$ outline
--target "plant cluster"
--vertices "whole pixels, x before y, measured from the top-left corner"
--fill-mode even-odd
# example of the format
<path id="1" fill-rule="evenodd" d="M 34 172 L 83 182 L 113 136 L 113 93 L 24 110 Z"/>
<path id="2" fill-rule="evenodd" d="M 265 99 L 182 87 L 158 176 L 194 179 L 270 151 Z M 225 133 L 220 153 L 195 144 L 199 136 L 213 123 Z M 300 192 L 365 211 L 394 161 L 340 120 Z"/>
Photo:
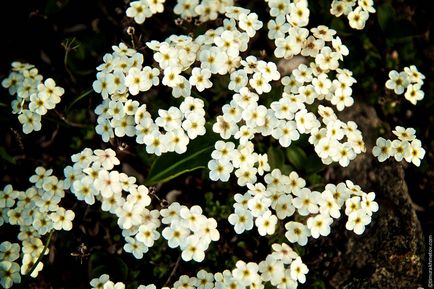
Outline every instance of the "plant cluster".
<path id="1" fill-rule="evenodd" d="M 58 87 L 52 78 L 48 78 L 43 82 L 43 76 L 39 74 L 38 69 L 32 65 L 27 63 L 13 62 L 11 72 L 8 77 L 2 81 L 2 86 L 7 89 L 12 96 L 16 94 L 17 98 L 11 102 L 12 112 L 14 114 L 18 114 L 18 120 L 22 125 L 23 133 L 28 134 L 34 131 L 40 131 L 42 126 L 41 123 L 41 116 L 45 115 L 48 110 L 54 109 L 57 104 L 61 101 L 61 97 L 65 92 L 62 87 Z"/>

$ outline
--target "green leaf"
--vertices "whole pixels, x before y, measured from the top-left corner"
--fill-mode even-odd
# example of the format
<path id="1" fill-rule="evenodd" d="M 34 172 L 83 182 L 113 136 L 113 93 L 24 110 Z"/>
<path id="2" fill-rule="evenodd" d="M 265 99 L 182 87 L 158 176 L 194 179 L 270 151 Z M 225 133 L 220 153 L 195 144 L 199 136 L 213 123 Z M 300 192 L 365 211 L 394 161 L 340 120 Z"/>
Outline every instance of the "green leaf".
<path id="1" fill-rule="evenodd" d="M 206 168 L 212 151 L 214 150 L 215 143 L 219 138 L 219 136 L 208 129 L 206 134 L 191 141 L 186 152 L 183 154 L 178 154 L 174 152 L 164 154 L 156 159 L 150 169 L 147 179 L 145 180 L 145 184 L 149 186 L 158 183 L 166 182 L 182 174 L 202 168 Z"/>
<path id="2" fill-rule="evenodd" d="M 377 8 L 377 18 L 379 25 L 383 31 L 385 31 L 389 29 L 393 20 L 395 12 L 393 6 L 389 3 L 384 3 Z"/>
<path id="3" fill-rule="evenodd" d="M 273 147 L 275 146 L 270 146 L 267 151 L 268 159 L 271 170 L 276 169 L 276 168 L 281 169 L 284 163 L 284 155 L 283 151 L 279 148 Z"/>
<path id="4" fill-rule="evenodd" d="M 0 158 L 12 164 L 16 164 L 16 162 L 14 158 L 10 155 L 9 154 L 6 150 L 5 148 L 0 146 Z"/>
<path id="5" fill-rule="evenodd" d="M 320 158 L 316 155 L 310 155 L 306 160 L 306 164 L 305 168 L 307 173 L 309 174 L 316 173 L 322 171 L 325 167 Z"/>
<path id="6" fill-rule="evenodd" d="M 306 167 L 306 162 L 307 158 L 306 154 L 303 149 L 297 146 L 292 145 L 286 150 L 286 154 L 288 159 L 293 166 L 297 169 L 307 168 Z"/>
<path id="7" fill-rule="evenodd" d="M 313 186 L 319 184 L 321 184 L 323 181 L 323 177 L 320 175 L 316 173 L 309 175 L 307 179 L 310 185 Z"/>

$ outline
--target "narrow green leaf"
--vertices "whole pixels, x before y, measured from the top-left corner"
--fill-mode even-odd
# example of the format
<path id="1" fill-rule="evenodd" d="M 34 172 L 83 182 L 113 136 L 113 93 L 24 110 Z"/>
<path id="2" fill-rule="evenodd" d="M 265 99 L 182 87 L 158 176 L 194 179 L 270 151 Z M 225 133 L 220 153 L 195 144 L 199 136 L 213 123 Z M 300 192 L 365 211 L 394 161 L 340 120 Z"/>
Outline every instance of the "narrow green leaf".
<path id="1" fill-rule="evenodd" d="M 209 131 L 203 136 L 199 137 L 189 143 L 187 151 L 183 154 L 178 154 L 174 152 L 164 154 L 156 159 L 153 164 L 145 181 L 145 184 L 149 186 L 158 183 L 166 182 L 182 174 L 202 168 L 206 168 L 211 154 L 214 149 L 215 142 L 219 139 L 218 135 Z"/>
<path id="2" fill-rule="evenodd" d="M 286 154 L 288 159 L 293 166 L 297 169 L 301 169 L 306 167 L 306 162 L 307 158 L 306 154 L 303 149 L 297 146 L 292 145 L 286 150 Z"/>
<path id="3" fill-rule="evenodd" d="M 16 162 L 14 158 L 8 153 L 4 147 L 0 147 L 0 158 L 12 164 L 16 164 Z"/>
<path id="4" fill-rule="evenodd" d="M 276 168 L 281 169 L 284 163 L 284 154 L 280 147 L 277 148 L 273 146 L 270 146 L 267 151 L 268 159 L 271 169 L 271 170 L 276 169 Z"/>

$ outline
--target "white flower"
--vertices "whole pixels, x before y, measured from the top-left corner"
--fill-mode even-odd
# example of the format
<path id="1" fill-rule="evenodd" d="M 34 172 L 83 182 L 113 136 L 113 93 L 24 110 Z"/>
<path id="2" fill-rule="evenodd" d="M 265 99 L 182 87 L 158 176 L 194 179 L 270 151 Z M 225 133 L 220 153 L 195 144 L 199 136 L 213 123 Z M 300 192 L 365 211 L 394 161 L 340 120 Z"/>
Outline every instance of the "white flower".
<path id="1" fill-rule="evenodd" d="M 175 221 L 170 224 L 170 227 L 163 228 L 162 235 L 168 242 L 168 244 L 170 248 L 174 248 L 180 246 L 185 240 L 189 235 L 189 231 L 190 232 L 188 228 L 183 227 L 180 221 Z"/>
<path id="2" fill-rule="evenodd" d="M 143 254 L 147 252 L 148 251 L 148 247 L 143 244 L 144 243 L 138 241 L 134 238 L 130 237 L 125 237 L 125 241 L 127 242 L 123 247 L 125 251 L 133 254 L 136 259 L 141 259 L 143 258 Z"/>
<path id="3" fill-rule="evenodd" d="M 234 151 L 235 149 L 235 144 L 232 142 L 226 142 L 219 140 L 215 143 L 215 149 L 211 154 L 212 158 L 221 162 L 228 162 L 232 160 Z"/>
<path id="4" fill-rule="evenodd" d="M 5 260 L 1 260 L 3 261 L 0 261 L 0 283 L 3 287 L 4 288 L 8 288 L 12 287 L 14 283 L 20 283 L 21 281 L 20 271 L 20 267 L 17 263 Z"/>
<path id="5" fill-rule="evenodd" d="M 417 139 L 414 139 L 410 144 L 410 151 L 408 155 L 409 156 L 404 157 L 407 162 L 412 162 L 414 165 L 419 166 L 421 161 L 424 157 L 425 155 L 425 151 L 422 147 L 421 141 Z"/>
<path id="6" fill-rule="evenodd" d="M 229 180 L 231 172 L 233 171 L 233 166 L 231 163 L 217 159 L 218 160 L 214 159 L 208 162 L 208 167 L 210 171 L 209 176 L 211 180 L 216 181 L 220 180 L 224 182 L 226 182 Z"/>
<path id="7" fill-rule="evenodd" d="M 410 153 L 410 144 L 408 141 L 394 140 L 393 140 L 391 144 L 391 154 L 395 159 L 396 161 L 400 161 L 403 159 L 408 157 Z"/>
<path id="8" fill-rule="evenodd" d="M 187 223 L 188 228 L 194 232 L 198 231 L 200 229 L 201 223 L 204 217 L 202 214 L 202 209 L 200 206 L 196 205 L 190 208 L 190 209 L 186 207 L 182 207 L 180 210 L 180 214 L 181 218 L 185 220 Z"/>
<path id="9" fill-rule="evenodd" d="M 219 240 L 220 236 L 219 232 L 217 229 L 217 223 L 215 219 L 213 218 L 205 218 L 201 223 L 200 228 L 196 233 L 200 235 L 203 240 L 208 243 Z"/>
<path id="10" fill-rule="evenodd" d="M 150 134 L 145 136 L 144 138 L 144 142 L 146 145 L 146 152 L 152 154 L 154 154 L 158 156 L 167 151 L 166 145 L 164 141 L 163 136 L 158 130 L 153 130 Z"/>
<path id="11" fill-rule="evenodd" d="M 267 80 L 268 79 L 264 78 L 263 74 L 259 72 L 255 72 L 253 75 L 253 76 L 249 81 L 250 86 L 255 90 L 258 94 L 267 93 L 271 91 L 271 86 Z"/>
<path id="12" fill-rule="evenodd" d="M 360 209 L 353 212 L 348 216 L 348 220 L 346 223 L 346 229 L 354 231 L 357 235 L 361 235 L 364 231 L 365 230 L 365 226 L 371 222 L 371 217 L 366 213 L 364 209 Z"/>
<path id="13" fill-rule="evenodd" d="M 161 13 L 164 11 L 164 5 L 163 5 L 166 0 L 153 0 L 151 1 L 147 1 L 150 10 L 152 14 Z"/>
<path id="14" fill-rule="evenodd" d="M 190 84 L 194 86 L 196 86 L 197 91 L 203 91 L 203 90 L 211 87 L 212 83 L 209 79 L 211 76 L 211 71 L 208 69 L 203 69 L 196 67 L 192 70 L 191 78 L 190 76 L 189 80 Z"/>
<path id="15" fill-rule="evenodd" d="M 270 235 L 274 234 L 276 225 L 277 223 L 277 218 L 275 215 L 274 216 L 270 210 L 267 210 L 264 214 L 255 219 L 255 224 L 257 227 L 258 231 L 261 236 Z"/>
<path id="16" fill-rule="evenodd" d="M 330 231 L 330 225 L 332 224 L 333 220 L 332 218 L 327 215 L 326 215 L 319 214 L 314 217 L 309 217 L 307 221 L 307 226 L 310 230 L 313 238 L 318 238 L 320 235 L 325 236 L 329 235 Z"/>
<path id="17" fill-rule="evenodd" d="M 242 12 L 239 16 L 239 26 L 242 30 L 246 31 L 249 36 L 249 37 L 253 37 L 256 33 L 256 30 L 258 30 L 263 27 L 263 23 L 259 20 L 258 19 L 258 15 L 255 13 L 246 14 Z"/>
<path id="18" fill-rule="evenodd" d="M 285 224 L 285 229 L 288 231 L 285 233 L 285 237 L 292 243 L 297 243 L 302 246 L 306 245 L 307 243 L 308 237 L 310 236 L 310 232 L 308 228 L 304 225 L 303 224 L 298 222 L 291 221 Z"/>
<path id="19" fill-rule="evenodd" d="M 214 288 L 214 275 L 211 273 L 209 273 L 203 269 L 202 269 L 197 273 L 196 277 L 197 281 L 197 288 L 200 289 L 210 289 Z"/>
<path id="20" fill-rule="evenodd" d="M 119 165 L 120 163 L 119 159 L 116 156 L 116 155 L 115 151 L 109 148 L 110 149 L 101 150 L 103 149 L 98 149 L 94 150 L 94 153 L 96 157 L 95 162 L 97 164 L 101 166 L 106 170 L 112 170 L 115 165 Z"/>
<path id="21" fill-rule="evenodd" d="M 353 10 L 353 11 L 348 14 L 349 24 L 352 28 L 360 30 L 364 28 L 366 22 L 369 17 L 369 14 L 359 6 Z"/>
<path id="22" fill-rule="evenodd" d="M 181 73 L 181 69 L 179 67 L 175 66 L 169 66 L 165 68 L 163 72 L 164 76 L 162 80 L 162 84 L 167 86 L 169 87 L 176 88 L 178 85 L 182 80 L 180 73 Z"/>
<path id="23" fill-rule="evenodd" d="M 90 284 L 92 287 L 92 289 L 102 289 L 105 283 L 108 282 L 110 277 L 106 274 L 102 274 L 100 277 L 92 279 L 90 283 Z"/>
<path id="24" fill-rule="evenodd" d="M 256 195 L 252 197 L 254 198 L 249 199 L 248 202 L 248 208 L 253 216 L 254 217 L 259 217 L 265 213 L 269 208 L 271 204 L 271 199 L 268 198 L 261 195 Z"/>
<path id="25" fill-rule="evenodd" d="M 339 218 L 341 214 L 340 212 L 340 208 L 333 196 L 333 195 L 330 191 L 326 190 L 325 189 L 322 193 L 322 198 L 319 202 L 320 208 L 320 214 L 327 215 L 328 215 L 334 218 Z"/>
<path id="26" fill-rule="evenodd" d="M 236 92 L 239 92 L 241 88 L 247 85 L 248 81 L 248 79 L 247 74 L 245 70 L 236 70 L 230 74 L 230 81 L 228 85 L 228 89 L 232 90 Z"/>
<path id="27" fill-rule="evenodd" d="M 275 209 L 277 217 L 282 220 L 294 214 L 295 210 L 295 208 L 292 204 L 292 198 L 290 195 L 284 194 L 280 196 L 279 197 L 276 204 Z"/>
<path id="28" fill-rule="evenodd" d="M 365 210 L 366 214 L 370 216 L 371 216 L 373 212 L 377 212 L 379 207 L 377 202 L 375 202 L 375 196 L 376 196 L 374 192 L 370 192 L 370 193 L 362 195 L 361 206 L 362 209 Z"/>
<path id="29" fill-rule="evenodd" d="M 52 78 L 48 78 L 44 81 L 43 85 L 42 83 L 38 85 L 38 95 L 39 95 L 47 100 L 47 108 L 51 109 L 55 107 L 55 105 L 59 103 L 60 102 L 60 98 L 64 93 L 65 92 L 63 88 L 55 85 L 57 84 L 55 82 Z"/>
<path id="30" fill-rule="evenodd" d="M 194 139 L 198 136 L 200 135 L 204 135 L 206 133 L 205 124 L 205 119 L 202 115 L 198 114 L 195 114 L 191 113 L 182 123 L 182 128 L 186 131 L 188 136 L 190 139 Z"/>
<path id="31" fill-rule="evenodd" d="M 69 231 L 71 230 L 73 225 L 72 221 L 75 217 L 75 213 L 71 210 L 65 210 L 64 208 L 60 207 L 57 211 L 50 214 L 50 217 L 53 222 L 53 228 L 56 230 L 62 230 Z"/>
<path id="32" fill-rule="evenodd" d="M 218 36 L 214 39 L 214 43 L 228 55 L 226 56 L 233 58 L 238 56 L 240 51 L 239 44 L 236 40 L 235 37 L 235 33 L 231 31 L 226 30 L 225 29 L 220 36 Z M 219 71 L 220 69 L 216 70 Z"/>
<path id="33" fill-rule="evenodd" d="M 391 89 L 393 89 L 395 93 L 399 95 L 403 93 L 405 88 L 408 86 L 408 76 L 405 72 L 401 72 L 399 73 L 395 70 L 393 70 L 389 72 L 389 80 L 386 81 L 386 88 Z"/>
<path id="34" fill-rule="evenodd" d="M 268 31 L 268 35 L 267 35 L 270 40 L 273 40 L 279 38 L 283 38 L 288 31 L 290 27 L 288 23 L 286 23 L 286 20 L 284 15 L 280 15 L 274 19 L 269 20 L 267 24 Z"/>
<path id="35" fill-rule="evenodd" d="M 385 160 L 391 156 L 391 141 L 389 140 L 387 140 L 381 137 L 379 137 L 376 141 L 376 145 L 374 146 L 372 150 L 372 154 L 376 157 L 377 157 L 380 162 L 384 162 Z"/>
<path id="36" fill-rule="evenodd" d="M 94 183 L 95 188 L 99 191 L 104 198 L 108 198 L 112 196 L 113 194 L 117 194 L 121 192 L 122 190 L 121 183 L 120 185 L 119 178 L 119 172 L 115 171 L 100 170 L 98 173 L 98 176 Z"/>
<path id="37" fill-rule="evenodd" d="M 174 13 L 180 15 L 180 17 L 185 19 L 190 17 L 194 17 L 198 14 L 194 11 L 197 6 L 199 2 L 198 0 L 179 0 L 174 8 Z"/>
<path id="38" fill-rule="evenodd" d="M 303 27 L 307 25 L 309 21 L 309 20 L 310 11 L 307 6 L 307 1 L 300 1 L 292 3 L 291 2 L 290 7 L 291 13 L 287 14 L 286 16 L 287 20 L 292 26 L 299 27 Z"/>
<path id="39" fill-rule="evenodd" d="M 183 260 L 185 261 L 189 261 L 193 259 L 194 261 L 199 262 L 203 261 L 203 260 L 205 256 L 204 251 L 207 249 L 208 245 L 196 235 L 192 235 L 188 237 L 187 236 L 186 242 L 181 247 L 182 251 L 183 251 L 181 255 Z"/>
<path id="40" fill-rule="evenodd" d="M 253 283 L 258 273 L 258 268 L 259 270 L 258 264 L 257 264 L 253 262 L 245 263 L 244 261 L 240 260 L 236 262 L 236 268 L 232 270 L 232 274 L 234 278 L 238 280 L 242 284 L 245 286 L 248 286 Z"/>
<path id="41" fill-rule="evenodd" d="M 415 83 L 417 84 L 409 84 L 407 87 L 404 97 L 414 105 L 416 105 L 416 103 L 424 98 L 424 93 L 421 89 L 421 84 L 419 83 Z"/>
<path id="42" fill-rule="evenodd" d="M 257 173 L 257 169 L 254 167 L 250 167 L 246 165 L 247 166 L 243 166 L 236 170 L 235 173 L 236 177 L 238 178 L 237 183 L 240 186 L 245 186 L 250 183 L 255 183 L 257 179 L 256 174 Z"/>
<path id="43" fill-rule="evenodd" d="M 134 18 L 134 21 L 138 24 L 142 24 L 145 20 L 147 18 L 153 15 L 149 7 L 149 5 L 147 1 L 133 1 L 130 3 L 130 7 L 126 10 L 126 15 L 129 17 Z"/>
<path id="44" fill-rule="evenodd" d="M 265 281 L 265 282 L 270 281 L 273 283 L 273 281 L 279 278 L 284 275 L 284 265 L 282 261 L 277 260 L 275 256 L 270 254 L 266 257 L 266 259 L 260 262 L 259 265 L 259 270 L 261 273 L 261 279 Z"/>
<path id="45" fill-rule="evenodd" d="M 153 226 L 150 226 L 142 224 L 141 226 L 140 224 L 136 237 L 136 239 L 142 243 L 147 247 L 152 247 L 154 244 L 155 240 L 159 240 L 160 234 Z M 127 229 L 125 226 L 123 227 Z"/>
<path id="46" fill-rule="evenodd" d="M 25 134 L 29 134 L 33 131 L 37 131 L 41 130 L 41 115 L 34 113 L 29 110 L 23 110 L 22 115 L 21 113 L 18 117 L 19 122 L 23 125 L 23 131 Z"/>
<path id="47" fill-rule="evenodd" d="M 113 78 L 113 74 L 102 72 L 98 72 L 96 76 L 97 80 L 94 81 L 92 86 L 93 86 L 94 91 L 101 94 L 103 98 L 103 99 L 107 99 L 109 96 L 115 92 L 115 88 Z"/>
<path id="48" fill-rule="evenodd" d="M 415 138 L 416 140 L 415 134 L 416 132 L 414 128 L 405 128 L 400 126 L 396 126 L 394 130 L 392 130 L 392 133 L 397 136 L 399 140 L 404 141 L 413 141 Z"/>
<path id="49" fill-rule="evenodd" d="M 318 204 L 319 200 L 321 200 L 321 196 L 320 192 L 315 191 L 311 191 L 307 188 L 303 188 L 298 192 L 297 197 L 292 200 L 293 205 L 297 208 L 299 214 L 303 216 L 307 216 L 309 214 L 314 214 L 318 213 L 319 209 Z"/>
<path id="50" fill-rule="evenodd" d="M 5 241 L 0 244 L 0 259 L 4 261 L 8 261 L 12 262 L 19 258 L 20 256 L 20 245 L 17 243 L 12 243 L 8 241 Z"/>
<path id="51" fill-rule="evenodd" d="M 103 289 L 125 289 L 125 284 L 121 282 L 113 283 L 115 282 L 110 281 L 106 282 L 103 286 Z"/>
<path id="52" fill-rule="evenodd" d="M 418 71 L 417 67 L 414 65 L 409 66 L 411 67 L 406 67 L 404 68 L 404 72 L 407 73 L 409 79 L 412 83 L 419 84 L 423 84 L 423 79 L 424 81 L 425 77 L 422 73 Z"/>
<path id="53" fill-rule="evenodd" d="M 140 92 L 147 91 L 152 85 L 152 84 L 145 73 L 145 72 L 140 69 L 136 67 L 133 67 L 129 69 L 128 73 L 125 78 L 125 84 L 128 88 L 131 95 L 136 95 Z"/>
<path id="54" fill-rule="evenodd" d="M 234 213 L 231 214 L 228 218 L 229 223 L 233 225 L 236 233 L 239 234 L 243 233 L 246 230 L 251 230 L 253 227 L 253 217 L 250 211 L 248 210 L 243 209 L 239 208 L 236 208 Z"/>
<path id="55" fill-rule="evenodd" d="M 172 130 L 166 133 L 165 138 L 165 142 L 167 151 L 174 151 L 179 154 L 183 153 L 187 150 L 187 146 L 189 142 L 189 138 L 188 137 L 182 129 L 178 129 L 176 130 Z"/>
<path id="56" fill-rule="evenodd" d="M 290 275 L 292 279 L 297 281 L 303 284 L 306 280 L 305 274 L 307 274 L 309 270 L 308 270 L 307 266 L 303 263 L 300 257 L 298 257 L 291 263 L 290 268 Z"/>
<path id="57" fill-rule="evenodd" d="M 280 244 L 276 243 L 272 244 L 272 246 L 273 251 L 272 254 L 277 260 L 282 261 L 285 265 L 289 264 L 295 259 L 298 257 L 297 253 L 288 245 L 285 243 Z"/>
<path id="58" fill-rule="evenodd" d="M 360 196 L 354 196 L 350 198 L 348 198 L 345 202 L 345 214 L 348 216 L 352 213 L 360 209 L 361 209 L 361 200 Z"/>

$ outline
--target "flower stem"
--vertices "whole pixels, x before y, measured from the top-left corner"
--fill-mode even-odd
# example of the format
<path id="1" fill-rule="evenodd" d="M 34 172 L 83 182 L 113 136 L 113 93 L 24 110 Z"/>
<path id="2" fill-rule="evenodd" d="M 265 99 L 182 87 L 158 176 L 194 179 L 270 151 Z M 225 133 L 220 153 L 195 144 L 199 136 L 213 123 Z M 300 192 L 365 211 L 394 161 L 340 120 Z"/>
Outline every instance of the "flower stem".
<path id="1" fill-rule="evenodd" d="M 54 232 L 54 230 L 51 230 L 45 244 L 43 249 L 41 253 L 36 261 L 31 268 L 27 274 L 24 275 L 29 276 L 30 276 L 36 268 L 39 263 L 41 262 L 42 258 L 44 255 L 50 243 L 52 236 Z"/>

